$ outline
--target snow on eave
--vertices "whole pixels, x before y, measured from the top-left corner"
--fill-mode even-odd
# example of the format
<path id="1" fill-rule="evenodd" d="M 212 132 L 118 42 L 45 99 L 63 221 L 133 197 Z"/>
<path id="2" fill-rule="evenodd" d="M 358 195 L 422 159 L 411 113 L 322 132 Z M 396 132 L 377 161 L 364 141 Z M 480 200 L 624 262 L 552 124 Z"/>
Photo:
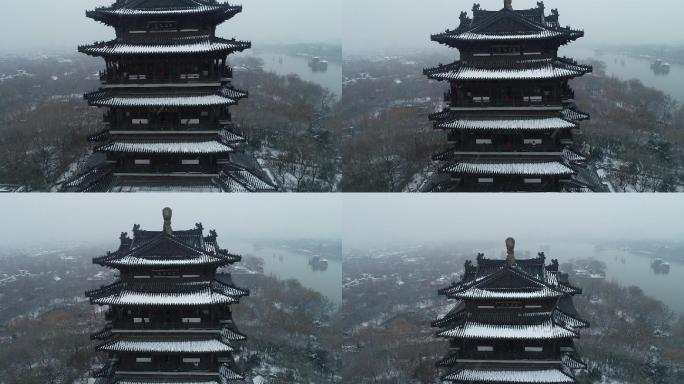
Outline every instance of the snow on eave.
<path id="1" fill-rule="evenodd" d="M 451 381 L 459 381 L 473 383 L 523 383 L 527 384 L 534 383 L 574 383 L 575 379 L 558 369 L 516 370 L 505 370 L 501 369 L 495 370 L 473 369 L 463 369 L 445 376 L 445 379 Z"/>
<path id="2" fill-rule="evenodd" d="M 556 117 L 548 118 L 489 119 L 465 118 L 459 118 L 436 124 L 436 128 L 468 130 L 534 130 L 541 131 L 561 129 L 568 129 L 577 127 L 577 125 L 564 119 Z"/>
<path id="3" fill-rule="evenodd" d="M 116 40 L 88 45 L 78 47 L 79 52 L 96 56 L 115 56 L 146 55 L 191 54 L 223 52 L 236 52 L 251 48 L 251 43 L 246 41 L 233 40 L 229 40 L 218 38 L 211 38 L 207 35 L 202 37 L 177 38 L 169 42 L 149 43 L 120 42 Z"/>
<path id="4" fill-rule="evenodd" d="M 160 96 L 156 97 L 146 96 L 106 96 L 89 100 L 91 105 L 103 107 L 186 107 L 209 106 L 232 105 L 237 103 L 236 99 L 221 95 L 213 94 L 211 95 L 203 95 L 199 96 L 193 95 L 169 96 L 164 97 Z"/>
<path id="5" fill-rule="evenodd" d="M 192 265 L 218 264 L 229 261 L 220 258 L 208 255 L 199 255 L 201 256 L 189 258 L 162 258 L 164 257 L 157 258 L 147 257 L 125 256 L 121 258 L 104 261 L 102 261 L 102 264 L 113 266 L 169 266 Z"/>
<path id="6" fill-rule="evenodd" d="M 472 287 L 464 291 L 451 294 L 447 294 L 449 298 L 460 299 L 521 299 L 544 298 L 555 298 L 563 296 L 563 294 L 555 290 L 545 287 L 538 290 L 528 291 L 522 291 L 518 289 L 504 290 L 488 290 Z"/>
<path id="7" fill-rule="evenodd" d="M 148 16 L 171 15 L 182 15 L 206 13 L 218 11 L 237 12 L 241 11 L 242 7 L 240 6 L 231 6 L 227 4 L 223 4 L 219 5 L 203 5 L 195 7 L 171 8 L 162 8 L 144 9 L 128 8 L 124 7 L 120 8 L 97 8 L 94 10 L 88 12 L 88 14 L 100 13 L 105 14 L 110 14 L 120 16 Z"/>
<path id="8" fill-rule="evenodd" d="M 124 338 L 100 345 L 97 349 L 101 351 L 118 352 L 146 352 L 169 353 L 206 353 L 229 352 L 233 351 L 232 347 L 217 339 L 195 340 L 150 340 L 130 338 Z"/>
<path id="9" fill-rule="evenodd" d="M 126 288 L 124 284 L 120 282 L 109 287 L 87 293 L 92 303 L 102 305 L 118 305 L 147 306 L 175 306 L 198 305 L 223 304 L 233 304 L 239 302 L 236 297 L 220 291 L 215 291 L 209 286 L 205 285 L 200 288 L 184 292 L 148 292 Z M 239 292 L 241 296 L 243 292 Z"/>
<path id="10" fill-rule="evenodd" d="M 560 326 L 556 326 L 550 319 L 541 324 L 528 325 L 508 324 L 490 324 L 468 321 L 457 327 L 440 331 L 437 336 L 451 338 L 472 339 L 550 339 L 571 338 L 578 337 L 578 334 Z"/>
<path id="11" fill-rule="evenodd" d="M 229 153 L 235 151 L 231 146 L 211 140 L 213 141 L 191 142 L 126 142 L 114 141 L 97 148 L 96 151 L 100 152 L 121 153 L 169 154 L 206 154 Z"/>
<path id="12" fill-rule="evenodd" d="M 575 173 L 572 169 L 559 162 L 503 162 L 499 163 L 489 162 L 484 162 L 480 163 L 474 162 L 459 162 L 442 168 L 444 172 L 462 174 L 485 175 L 514 175 L 537 176 L 569 176 Z"/>
<path id="13" fill-rule="evenodd" d="M 461 61 L 424 70 L 424 74 L 433 79 L 438 80 L 520 80 L 543 79 L 569 78 L 581 76 L 592 71 L 591 67 L 578 64 L 570 59 L 562 58 L 547 58 L 543 59 L 504 60 L 498 63 L 492 62 L 484 66 L 478 63 L 472 63 L 468 61 Z"/>

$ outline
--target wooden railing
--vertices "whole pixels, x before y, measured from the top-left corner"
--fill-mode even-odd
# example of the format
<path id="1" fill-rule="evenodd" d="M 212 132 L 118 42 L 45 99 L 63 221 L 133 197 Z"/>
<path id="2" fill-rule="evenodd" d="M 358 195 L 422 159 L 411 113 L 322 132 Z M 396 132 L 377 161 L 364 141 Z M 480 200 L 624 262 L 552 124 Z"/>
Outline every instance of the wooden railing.
<path id="1" fill-rule="evenodd" d="M 165 74 L 153 73 L 113 73 L 105 71 L 99 71 L 99 79 L 105 84 L 130 84 L 169 83 L 188 83 L 214 81 L 218 82 L 225 79 L 232 79 L 233 69 L 229 67 L 223 67 L 216 72 L 212 77 L 207 71 L 193 72 L 174 72 Z"/>

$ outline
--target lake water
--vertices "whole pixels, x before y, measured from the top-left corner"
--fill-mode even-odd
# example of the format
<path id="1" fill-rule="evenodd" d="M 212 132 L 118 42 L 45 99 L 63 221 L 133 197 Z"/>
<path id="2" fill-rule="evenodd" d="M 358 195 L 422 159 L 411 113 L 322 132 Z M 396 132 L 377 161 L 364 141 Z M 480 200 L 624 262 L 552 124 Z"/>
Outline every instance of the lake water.
<path id="1" fill-rule="evenodd" d="M 247 55 L 257 57 L 263 60 L 265 70 L 280 75 L 296 74 L 304 80 L 315 83 L 327 89 L 334 94 L 339 101 L 342 93 L 342 67 L 340 63 L 330 61 L 326 72 L 314 72 L 309 66 L 309 62 L 310 58 L 302 56 L 296 56 L 264 51 L 252 51 Z"/>
<path id="2" fill-rule="evenodd" d="M 617 77 L 623 80 L 639 79 L 644 85 L 655 88 L 671 96 L 681 103 L 684 102 L 684 65 L 671 63 L 671 70 L 669 74 L 665 75 L 656 75 L 651 68 L 651 64 L 656 60 L 611 53 L 597 54 L 595 50 L 591 49 L 568 46 L 560 48 L 559 55 L 571 57 L 577 60 L 590 59 L 594 59 L 605 62 L 607 66 L 606 71 L 608 75 Z"/>
<path id="3" fill-rule="evenodd" d="M 305 287 L 312 289 L 324 295 L 332 302 L 338 306 L 342 301 L 342 291 L 341 287 L 342 275 L 342 264 L 340 260 L 336 260 L 327 255 L 322 254 L 318 255 L 329 260 L 328 268 L 323 271 L 313 269 L 309 262 L 310 257 L 316 255 L 305 251 L 295 251 L 289 248 L 279 247 L 255 247 L 253 243 L 243 242 L 231 242 L 230 251 L 238 254 L 256 256 L 264 260 L 264 274 L 274 276 L 282 280 L 296 279 Z"/>
<path id="4" fill-rule="evenodd" d="M 656 275 L 650 266 L 655 256 L 635 253 L 625 250 L 614 248 L 607 248 L 597 249 L 593 244 L 561 244 L 555 243 L 545 252 L 548 262 L 552 259 L 558 259 L 560 264 L 575 259 L 593 258 L 606 263 L 606 280 L 615 281 L 624 286 L 637 286 L 643 290 L 645 294 L 654 297 L 663 302 L 676 312 L 684 314 L 684 296 L 682 292 L 682 281 L 684 281 L 684 263 L 680 262 L 670 261 L 671 268 L 669 273 Z"/>

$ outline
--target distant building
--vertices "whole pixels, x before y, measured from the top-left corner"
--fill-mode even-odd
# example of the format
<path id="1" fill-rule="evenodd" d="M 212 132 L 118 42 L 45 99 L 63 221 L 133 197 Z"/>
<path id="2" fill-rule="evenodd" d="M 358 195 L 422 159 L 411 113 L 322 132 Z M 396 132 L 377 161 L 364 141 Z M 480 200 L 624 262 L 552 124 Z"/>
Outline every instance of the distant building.
<path id="1" fill-rule="evenodd" d="M 219 247 L 215 230 L 205 237 L 201 223 L 191 230 L 173 231 L 171 227 L 171 209 L 164 209 L 164 229 L 160 231 L 146 231 L 135 225 L 131 239 L 126 232 L 121 235 L 119 248 L 93 260 L 93 263 L 119 270 L 119 280 L 112 284 L 86 293 L 93 305 L 108 306 L 105 328 L 90 337 L 100 341 L 97 350 L 107 353 L 109 357 L 104 367 L 95 373 L 96 384 L 163 383 L 186 383 L 190 384 L 229 383 L 242 380 L 243 376 L 236 369 L 233 355 L 237 342 L 246 339 L 233 324 L 231 306 L 250 293 L 234 285 L 229 274 L 218 273 L 217 268 L 230 265 L 241 260 L 240 256 L 231 254 Z"/>
<path id="2" fill-rule="evenodd" d="M 232 70 L 227 64 L 227 54 L 251 48 L 250 42 L 219 38 L 215 34 L 217 26 L 241 12 L 243 7 L 207 0 L 118 0 L 113 5 L 86 12 L 86 16 L 116 28 L 116 40 L 78 47 L 80 52 L 105 58 L 106 70 L 100 73 L 102 85 L 100 90 L 84 95 L 90 105 L 107 109 L 104 115 L 105 129 L 89 138 L 94 145 L 94 154 L 80 171 L 61 188 L 66 191 L 109 192 L 160 191 L 227 192 L 274 191 L 272 182 L 253 157 L 246 154 L 240 147 L 245 140 L 236 130 L 229 108 L 248 94 L 231 86 Z"/>
<path id="3" fill-rule="evenodd" d="M 604 190 L 597 174 L 586 169 L 586 157 L 574 145 L 573 132 L 579 129 L 579 122 L 590 117 L 574 108 L 574 91 L 567 85 L 569 80 L 593 71 L 591 67 L 579 64 L 571 59 L 558 57 L 558 47 L 584 36 L 584 32 L 560 26 L 557 9 L 546 15 L 543 2 L 539 2 L 537 9 L 513 10 L 510 1 L 506 1 L 504 8 L 498 11 L 485 11 L 475 4 L 472 18 L 462 11 L 458 28 L 431 36 L 432 40 L 460 50 L 460 61 L 424 70 L 429 79 L 450 82 L 450 91 L 444 96 L 450 107 L 430 116 L 435 128 L 446 131 L 451 148 L 433 157 L 438 168 L 436 176 L 423 187 L 425 191 L 450 192 L 503 192 L 518 191 L 539 192 Z"/>
<path id="4" fill-rule="evenodd" d="M 573 372 L 587 367 L 578 359 L 573 339 L 579 337 L 579 329 L 590 325 L 579 318 L 571 298 L 582 291 L 570 284 L 566 274 L 559 272 L 557 259 L 547 266 L 543 252 L 537 258 L 521 260 L 515 259 L 513 239 L 507 239 L 508 256 L 507 260 L 486 259 L 481 253 L 477 258 L 477 266 L 467 260 L 462 280 L 438 292 L 456 301 L 455 307 L 432 324 L 441 329 L 436 335 L 449 339 L 449 354 L 437 364 L 448 369 L 444 380 L 457 383 L 576 383 Z"/>

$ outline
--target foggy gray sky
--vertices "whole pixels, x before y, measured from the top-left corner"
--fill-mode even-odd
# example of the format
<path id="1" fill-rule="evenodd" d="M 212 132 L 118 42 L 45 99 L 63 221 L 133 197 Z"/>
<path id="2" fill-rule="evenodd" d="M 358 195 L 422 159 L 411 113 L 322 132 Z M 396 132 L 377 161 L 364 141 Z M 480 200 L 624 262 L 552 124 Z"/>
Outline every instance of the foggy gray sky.
<path id="1" fill-rule="evenodd" d="M 113 38 L 114 33 L 112 28 L 85 17 L 85 10 L 113 4 L 115 0 L 31 0 L 29 1 L 4 1 L 0 17 L 0 52 L 59 50 L 75 51 L 77 45 L 89 43 Z M 314 42 L 328 42 L 339 43 L 341 31 L 340 19 L 341 9 L 340 0 L 242 0 L 229 2 L 243 5 L 243 12 L 219 27 L 219 36 L 252 41 L 255 47 L 260 44 Z"/>
<path id="2" fill-rule="evenodd" d="M 175 229 L 188 229 L 201 221 L 207 229 L 216 229 L 223 240 L 222 245 L 229 248 L 230 239 L 267 237 L 310 238 L 315 237 L 342 238 L 347 245 L 421 242 L 498 241 L 512 235 L 521 241 L 548 242 L 554 240 L 573 241 L 599 239 L 684 239 L 684 194 L 596 194 L 576 195 L 554 194 L 463 194 L 459 195 L 385 194 L 310 194 L 230 195 L 142 194 L 138 195 L 56 194 L 3 195 L 0 201 L 0 232 L 3 244 L 11 245 L 34 241 L 41 244 L 63 240 L 116 242 L 121 231 L 131 231 L 133 224 L 141 224 L 144 229 L 159 230 L 162 226 L 161 209 L 166 206 L 173 208 L 173 225 Z"/>
<path id="3" fill-rule="evenodd" d="M 178 230 L 194 228 L 196 222 L 202 222 L 205 230 L 217 229 L 221 246 L 230 249 L 230 238 L 339 238 L 341 221 L 341 199 L 331 194 L 310 195 L 306 194 L 211 195 L 161 194 L 144 195 L 82 194 L 78 195 L 40 194 L 4 196 L 0 199 L 0 232 L 3 244 L 11 246 L 24 244 L 31 241 L 42 244 L 66 240 L 77 242 L 102 241 L 116 243 L 121 232 L 131 230 L 134 224 L 141 224 L 143 229 L 159 230 L 163 227 L 162 209 L 167 206 L 173 208 L 173 228 Z"/>
<path id="4" fill-rule="evenodd" d="M 419 50 L 431 47 L 437 49 L 440 45 L 430 41 L 430 35 L 457 27 L 460 11 L 466 11 L 472 16 L 471 10 L 474 3 L 480 3 L 483 9 L 496 10 L 503 8 L 503 0 L 343 0 L 345 22 L 353 21 L 353 27 L 345 28 L 343 36 L 345 54 L 386 52 L 391 53 L 401 49 Z M 628 0 L 545 0 L 546 9 L 559 8 L 561 25 L 585 30 L 587 36 L 574 43 L 585 45 L 635 43 L 682 43 L 684 39 L 682 35 L 681 16 L 684 11 L 684 3 L 680 0 L 660 0 L 654 1 Z M 537 0 L 513 0 L 514 8 L 519 9 L 536 7 Z"/>
<path id="5" fill-rule="evenodd" d="M 406 194 L 384 195 L 356 195 L 348 194 L 343 197 L 343 238 L 345 246 L 355 246 L 367 244 L 384 245 L 391 243 L 467 242 L 472 241 L 501 242 L 509 236 L 515 237 L 521 244 L 534 242 L 545 243 L 556 241 L 574 242 L 582 240 L 607 239 L 684 240 L 684 195 L 620 194 L 591 194 L 581 195 L 553 194 L 504 194 L 428 195 Z"/>

